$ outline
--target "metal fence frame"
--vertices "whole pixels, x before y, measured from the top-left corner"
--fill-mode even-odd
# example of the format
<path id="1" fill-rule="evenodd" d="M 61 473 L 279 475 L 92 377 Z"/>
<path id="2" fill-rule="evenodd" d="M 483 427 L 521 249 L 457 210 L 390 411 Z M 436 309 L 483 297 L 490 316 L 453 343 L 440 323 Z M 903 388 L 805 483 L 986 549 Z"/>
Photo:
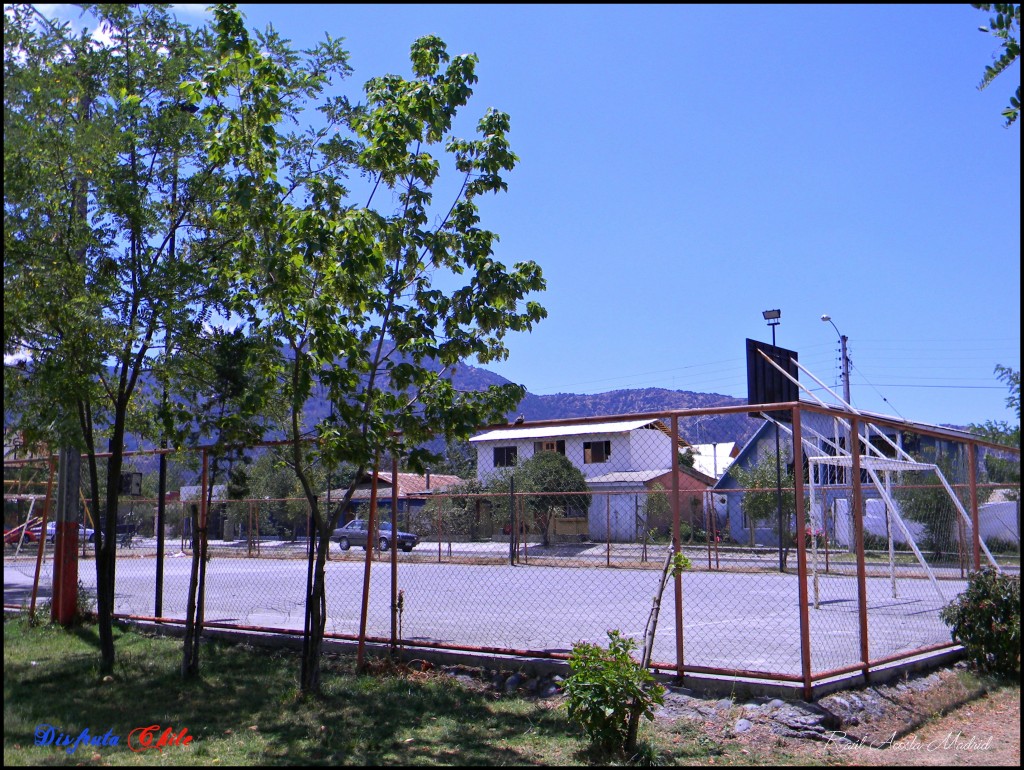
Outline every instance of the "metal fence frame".
<path id="1" fill-rule="evenodd" d="M 864 501 L 860 451 L 852 452 L 850 488 L 854 543 L 858 646 L 856 662 L 826 669 L 812 665 L 812 645 L 822 643 L 812 632 L 809 587 L 808 544 L 802 535 L 809 525 L 804 495 L 808 485 L 802 462 L 793 462 L 798 593 L 796 603 L 799 631 L 799 673 L 760 669 L 756 664 L 722 667 L 686 662 L 682 576 L 673 578 L 674 660 L 655 661 L 652 668 L 673 673 L 680 679 L 689 674 L 760 679 L 800 686 L 805 697 L 810 698 L 816 686 L 831 678 L 852 675 L 869 682 L 872 672 L 896 662 L 954 649 L 953 640 L 925 645 L 887 655 L 871 654 L 868 578 L 865 556 Z M 803 414 L 818 414 L 850 422 L 850 436 L 858 436 L 866 423 L 966 445 L 969 475 L 966 486 L 971 523 L 970 568 L 981 569 L 981 546 L 977 468 L 980 448 L 1011 454 L 1019 466 L 1019 450 L 964 436 L 961 432 L 875 415 L 861 415 L 850 410 L 803 402 L 770 405 L 773 413 L 790 413 L 793 447 L 803 447 Z M 372 565 L 381 556 L 372 546 L 366 551 L 363 614 L 359 634 L 327 632 L 324 638 L 387 645 L 392 649 L 418 648 L 565 660 L 569 654 L 550 650 L 401 637 L 400 564 L 396 548 L 390 548 L 390 635 L 366 631 L 366 597 Z M 544 427 L 573 426 L 651 418 L 668 422 L 672 447 L 679 448 L 679 420 L 694 417 L 762 411 L 762 407 L 745 405 L 652 413 L 544 421 L 525 424 Z M 671 453 L 672 489 L 665 491 L 671 502 L 671 550 L 682 552 L 678 450 Z M 509 535 L 509 564 L 529 565 L 531 557 L 528 537 L 517 543 L 518 522 L 525 493 L 513 493 L 513 519 Z M 720 569 L 717 517 L 712 524 L 707 512 L 713 505 L 704 507 L 705 532 L 716 535 L 705 539 L 708 573 Z M 302 635 L 302 629 L 214 621 L 204 623 L 205 628 L 242 630 L 285 635 Z M 206 536 L 208 447 L 195 450 L 201 453 L 202 465 L 199 532 Z M 42 516 L 44 528 L 57 469 L 57 456 L 5 463 L 5 467 L 32 462 L 48 462 L 49 478 Z M 35 612 L 40 569 L 46 547 L 45 538 L 39 538 L 30 610 Z M 116 617 L 172 624 L 185 622 L 179 618 L 133 612 L 119 613 Z M 261 558 L 258 538 L 254 548 L 251 533 L 246 558 Z M 612 544 L 609 524 L 605 567 L 613 566 Z M 443 560 L 441 519 L 438 513 L 438 562 Z M 393 524 L 397 524 L 397 490 L 393 490 L 391 509 Z M 162 607 L 162 586 L 157 579 L 155 607 Z M 371 496 L 371 517 L 376 515 L 377 492 Z M 143 451 L 128 454 L 153 454 L 168 450 Z M 253 506 L 261 501 L 248 501 L 251 519 Z M 397 457 L 392 464 L 397 475 Z M 449 538 L 449 562 L 452 544 Z"/>

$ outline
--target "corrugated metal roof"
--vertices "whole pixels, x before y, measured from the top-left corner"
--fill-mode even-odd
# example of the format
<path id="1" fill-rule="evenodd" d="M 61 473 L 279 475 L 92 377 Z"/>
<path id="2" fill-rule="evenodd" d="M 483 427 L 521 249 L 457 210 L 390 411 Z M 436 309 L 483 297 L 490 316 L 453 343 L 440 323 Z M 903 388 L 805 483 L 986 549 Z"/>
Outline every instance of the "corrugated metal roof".
<path id="1" fill-rule="evenodd" d="M 656 470 L 628 471 L 613 472 L 586 479 L 588 484 L 603 483 L 620 483 L 624 482 L 643 483 L 667 474 L 672 473 L 671 469 L 654 469 Z"/>
<path id="2" fill-rule="evenodd" d="M 427 477 L 409 473 L 398 473 L 398 496 L 402 498 L 426 495 L 442 492 L 453 486 L 463 484 L 464 480 L 458 476 L 442 474 L 430 474 L 428 489 Z M 391 473 L 380 472 L 378 476 L 378 497 L 390 499 L 392 478 Z M 359 485 L 353 495 L 353 499 L 360 500 L 368 500 L 371 495 L 371 483 L 369 473 L 367 479 Z M 331 490 L 331 500 L 339 500 L 343 498 L 347 488 L 339 488 Z M 326 492 L 321 497 L 326 497 Z"/>
<path id="3" fill-rule="evenodd" d="M 471 442 L 490 441 L 496 440 L 537 439 L 575 435 L 623 433 L 646 427 L 656 427 L 660 430 L 665 431 L 664 425 L 655 419 L 573 425 L 496 429 L 470 439 Z"/>

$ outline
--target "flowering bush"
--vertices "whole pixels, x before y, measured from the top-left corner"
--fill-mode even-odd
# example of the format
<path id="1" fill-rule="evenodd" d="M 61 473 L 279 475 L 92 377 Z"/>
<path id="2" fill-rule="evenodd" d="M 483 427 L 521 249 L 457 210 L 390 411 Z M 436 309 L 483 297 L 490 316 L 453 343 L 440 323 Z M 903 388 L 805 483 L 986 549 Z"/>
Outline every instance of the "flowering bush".
<path id="1" fill-rule="evenodd" d="M 825 545 L 826 532 L 823 528 L 813 529 L 808 525 L 805 529 L 805 544 L 807 548 L 811 548 L 816 543 L 819 548 Z"/>

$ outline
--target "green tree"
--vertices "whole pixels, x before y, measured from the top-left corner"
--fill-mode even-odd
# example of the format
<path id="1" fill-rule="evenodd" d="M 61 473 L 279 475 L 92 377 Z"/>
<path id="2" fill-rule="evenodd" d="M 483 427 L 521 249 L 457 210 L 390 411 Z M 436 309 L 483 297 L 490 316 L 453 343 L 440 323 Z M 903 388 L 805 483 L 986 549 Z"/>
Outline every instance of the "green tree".
<path id="1" fill-rule="evenodd" d="M 213 491 L 224 472 L 228 473 L 228 499 L 234 499 L 246 492 L 247 483 L 244 474 L 235 473 L 233 485 L 230 472 L 246 462 L 245 448 L 259 442 L 269 427 L 264 416 L 269 411 L 276 389 L 276 382 L 268 368 L 259 364 L 277 352 L 259 336 L 247 336 L 241 328 L 229 331 L 213 328 L 198 356 L 183 357 L 183 374 L 178 381 L 183 385 L 183 402 L 202 406 L 195 421 L 193 434 L 197 439 L 212 438 L 206 492 L 206 510 L 211 512 Z M 197 674 L 199 666 L 199 640 L 202 630 L 209 519 L 198 530 L 197 547 L 193 549 L 184 641 L 182 671 L 185 676 Z M 226 503 L 225 515 L 231 506 Z"/>
<path id="2" fill-rule="evenodd" d="M 539 267 L 529 261 L 507 268 L 493 257 L 496 235 L 478 226 L 477 198 L 507 188 L 503 175 L 517 162 L 507 142 L 508 115 L 491 110 L 478 122 L 479 139 L 467 140 L 452 136 L 452 121 L 473 93 L 476 56 L 449 56 L 441 39 L 426 36 L 412 44 L 412 79 L 392 75 L 371 79 L 365 86 L 366 103 L 353 104 L 343 97 L 318 101 L 327 126 L 304 135 L 282 135 L 277 128 L 287 105 L 268 107 L 257 131 L 226 109 L 211 141 L 213 153 L 246 159 L 225 190 L 226 204 L 216 214 L 222 232 L 234 233 L 234 258 L 219 264 L 219 276 L 233 288 L 234 312 L 284 346 L 286 356 L 276 363 L 287 408 L 291 461 L 312 514 L 317 542 L 313 581 L 305 602 L 310 636 L 303 655 L 301 690 L 315 693 L 320 683 L 320 650 L 326 619 L 324 567 L 331 532 L 356 488 L 353 480 L 336 510 L 324 512 L 310 468 L 351 464 L 356 480 L 386 456 L 398 454 L 416 471 L 435 457 L 421 445 L 436 436 L 447 440 L 467 437 L 477 426 L 499 420 L 522 399 L 523 387 L 509 384 L 478 392 L 457 392 L 448 375 L 453 366 L 470 357 L 484 363 L 506 357 L 505 334 L 531 329 L 546 313 L 526 296 L 545 287 Z M 235 9 L 217 9 L 220 43 L 231 64 L 193 83 L 192 97 L 222 102 L 229 77 L 241 70 L 255 77 L 254 91 L 272 96 L 298 81 L 302 100 L 317 100 L 330 74 L 344 74 L 345 55 L 335 40 L 323 44 L 302 61 L 292 52 L 273 56 L 250 37 Z M 454 199 L 434 207 L 434 191 L 443 165 L 430 151 L 440 144 L 460 177 Z M 315 425 L 304 425 L 303 414 L 316 381 L 325 389 L 333 412 Z M 346 182 L 354 174 L 366 176 L 373 187 L 365 201 L 355 199 Z"/>
<path id="3" fill-rule="evenodd" d="M 749 469 L 733 464 L 728 472 L 745 491 L 742 497 L 741 508 L 747 520 L 751 547 L 755 544 L 755 529 L 761 522 L 777 522 L 779 511 L 777 492 L 777 475 L 776 454 L 772 452 L 765 452 L 760 457 L 756 465 Z M 794 479 L 783 462 L 781 479 L 782 493 L 782 511 L 785 539 L 788 534 L 788 523 L 795 513 Z"/>
<path id="4" fill-rule="evenodd" d="M 592 497 L 584 475 L 568 458 L 558 452 L 542 451 L 518 464 L 512 472 L 516 492 L 527 494 L 526 501 L 527 512 L 542 535 L 543 545 L 549 545 L 549 528 L 553 518 L 577 515 L 585 516 L 590 508 Z M 501 480 L 497 489 L 492 482 L 491 487 L 496 493 L 501 489 L 508 490 L 507 480 Z"/>
<path id="5" fill-rule="evenodd" d="M 959 533 L 957 523 L 959 515 L 956 506 L 934 471 L 906 472 L 902 485 L 895 490 L 895 497 L 904 518 L 923 524 L 924 530 L 923 548 L 931 551 L 934 559 L 939 559 L 957 550 Z M 956 484 L 965 477 L 966 462 L 961 452 L 939 454 L 934 461 L 950 484 Z"/>
<path id="6" fill-rule="evenodd" d="M 439 461 L 433 464 L 432 470 L 437 473 L 455 475 L 467 481 L 476 478 L 477 462 L 477 453 L 467 440 L 453 440 L 446 442 L 444 451 Z"/>
<path id="7" fill-rule="evenodd" d="M 661 535 L 658 528 L 660 522 L 669 522 L 669 536 L 671 536 L 672 508 L 670 499 L 663 486 L 659 483 L 654 485 L 652 489 L 644 496 L 640 511 L 640 521 L 637 526 L 642 529 L 644 540 Z"/>
<path id="8" fill-rule="evenodd" d="M 1007 407 L 1014 411 L 1017 417 L 1017 424 L 1013 425 L 1003 420 L 989 420 L 981 424 L 973 424 L 969 426 L 970 432 L 994 443 L 1020 448 L 1020 371 L 997 364 L 995 370 L 998 379 L 1007 384 L 1009 393 L 1006 399 Z M 992 483 L 1014 485 L 1018 490 L 1011 492 L 1015 500 L 1019 495 L 1020 473 L 1020 458 L 1002 457 L 993 452 L 986 452 L 984 459 L 986 480 Z M 986 497 L 992 492 L 990 487 L 983 490 Z"/>
<path id="9" fill-rule="evenodd" d="M 1002 41 L 1002 53 L 997 57 L 992 65 L 986 66 L 983 79 L 979 85 L 979 90 L 983 90 L 991 84 L 997 76 L 1003 73 L 1017 60 L 1019 53 L 1018 31 L 1020 24 L 1020 4 L 971 4 L 974 8 L 997 15 L 991 17 L 987 27 L 983 26 L 978 29 L 984 32 L 989 32 Z M 1019 84 L 1014 95 L 1009 98 L 1009 107 L 1002 112 L 1006 120 L 1005 126 L 1009 127 L 1016 121 L 1019 111 Z"/>
<path id="10" fill-rule="evenodd" d="M 208 33 L 178 23 L 164 6 L 123 6 L 107 4 L 86 7 L 98 27 L 105 29 L 111 43 L 97 46 L 87 29 L 76 35 L 68 25 L 46 19 L 32 6 L 5 7 L 4 352 L 29 351 L 31 361 L 17 376 L 5 377 L 5 400 L 29 437 L 86 450 L 91 505 L 103 523 L 97 534 L 97 598 L 102 671 L 110 671 L 115 660 L 112 629 L 118 489 L 126 436 L 140 415 L 139 386 L 144 375 L 163 380 L 165 339 L 197 340 L 210 313 L 221 301 L 209 277 L 214 251 L 191 248 L 205 227 L 213 179 L 233 158 L 210 156 L 202 139 L 203 120 L 181 96 L 181 83 L 198 77 L 212 58 Z M 109 454 L 102 484 L 96 456 L 105 440 Z"/>

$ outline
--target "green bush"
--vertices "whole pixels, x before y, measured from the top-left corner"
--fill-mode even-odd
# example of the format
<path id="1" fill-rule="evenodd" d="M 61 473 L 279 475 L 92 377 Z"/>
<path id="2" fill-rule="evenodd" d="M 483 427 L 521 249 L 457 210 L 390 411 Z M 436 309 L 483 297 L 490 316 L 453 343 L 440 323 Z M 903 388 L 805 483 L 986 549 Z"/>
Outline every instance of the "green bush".
<path id="1" fill-rule="evenodd" d="M 622 749 L 627 739 L 629 716 L 634 703 L 639 706 L 644 717 L 653 720 L 653 707 L 664 703 L 664 688 L 654 682 L 653 676 L 630 656 L 630 652 L 636 645 L 635 640 L 623 637 L 618 630 L 608 631 L 609 645 L 606 650 L 598 645 L 582 642 L 574 644 L 569 660 L 571 675 L 566 679 L 565 690 L 569 718 L 582 726 L 594 747 L 608 753 Z"/>
<path id="2" fill-rule="evenodd" d="M 939 612 L 942 621 L 950 626 L 953 640 L 963 645 L 969 659 L 981 672 L 1004 676 L 1020 673 L 1020 577 L 997 572 L 994 568 L 988 567 L 971 574 L 967 589 Z"/>

